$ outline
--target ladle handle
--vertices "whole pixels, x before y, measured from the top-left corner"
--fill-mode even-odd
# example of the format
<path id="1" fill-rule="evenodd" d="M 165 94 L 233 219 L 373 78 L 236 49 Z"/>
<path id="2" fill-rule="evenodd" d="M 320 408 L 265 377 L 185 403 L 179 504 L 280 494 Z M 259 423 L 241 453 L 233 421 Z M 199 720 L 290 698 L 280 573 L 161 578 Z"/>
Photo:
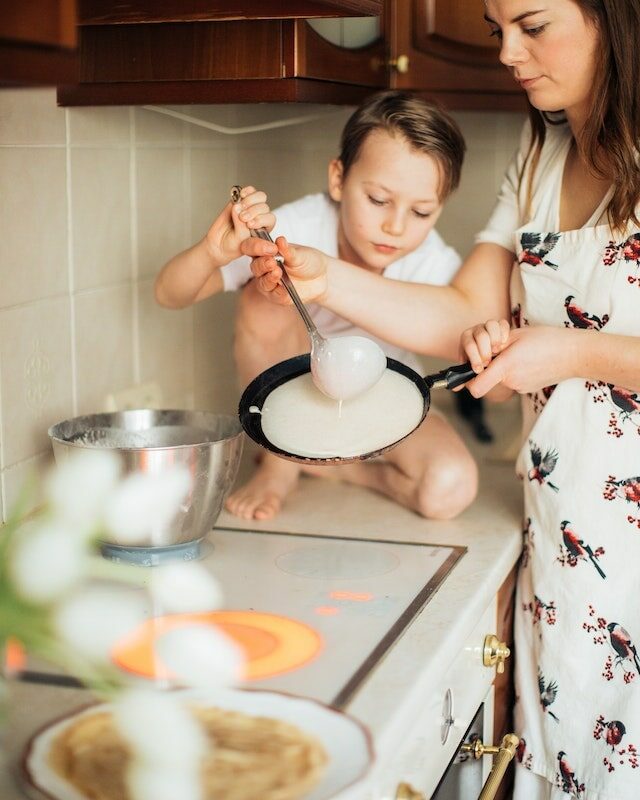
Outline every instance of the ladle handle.
<path id="1" fill-rule="evenodd" d="M 287 272 L 282 257 L 276 257 L 282 271 L 281 283 L 282 283 L 301 316 L 311 338 L 313 344 L 319 344 L 323 339 L 307 310 Z M 259 229 L 253 229 L 249 232 L 252 237 L 259 238 L 274 243 L 272 238 L 269 233 L 264 227 Z M 231 188 L 231 198 L 233 202 L 238 202 L 240 198 L 241 187 L 236 185 Z"/>
<path id="2" fill-rule="evenodd" d="M 477 375 L 472 368 L 470 362 L 465 363 L 449 367 L 437 373 L 425 377 L 426 382 L 430 388 L 446 388 L 450 390 L 455 388 L 469 381 Z"/>

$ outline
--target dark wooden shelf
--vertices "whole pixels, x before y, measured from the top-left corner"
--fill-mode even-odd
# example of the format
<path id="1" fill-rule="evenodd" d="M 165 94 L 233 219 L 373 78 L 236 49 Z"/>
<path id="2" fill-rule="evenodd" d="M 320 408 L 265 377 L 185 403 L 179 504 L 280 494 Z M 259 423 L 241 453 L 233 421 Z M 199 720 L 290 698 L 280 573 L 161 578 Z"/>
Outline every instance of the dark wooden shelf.
<path id="1" fill-rule="evenodd" d="M 275 78 L 273 79 L 193 81 L 177 81 L 93 84 L 62 87 L 58 89 L 58 103 L 64 106 L 111 105 L 252 103 L 259 97 L 261 102 L 322 103 L 356 105 L 373 91 L 368 87 L 302 78 Z"/>
<path id="2" fill-rule="evenodd" d="M 376 16 L 382 14 L 384 0 L 296 0 L 290 3 L 283 0 L 130 0 L 114 4 L 111 0 L 79 0 L 79 25 L 212 21 L 262 19 L 283 19 L 362 16 Z"/>

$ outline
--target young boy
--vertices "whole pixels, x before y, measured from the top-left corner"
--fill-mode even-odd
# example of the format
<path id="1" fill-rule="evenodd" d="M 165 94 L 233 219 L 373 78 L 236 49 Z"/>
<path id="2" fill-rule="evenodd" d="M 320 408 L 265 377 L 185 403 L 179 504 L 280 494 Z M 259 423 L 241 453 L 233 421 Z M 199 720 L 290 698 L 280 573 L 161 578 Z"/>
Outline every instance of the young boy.
<path id="1" fill-rule="evenodd" d="M 227 204 L 202 241 L 170 260 L 156 280 L 156 300 L 170 309 L 184 307 L 220 291 L 242 288 L 236 320 L 234 354 L 243 386 L 271 365 L 310 349 L 307 333 L 293 306 L 276 306 L 260 294 L 251 280 L 250 259 L 241 255 L 252 228 L 265 227 L 292 242 L 315 247 L 358 266 L 396 280 L 443 285 L 449 283 L 461 263 L 458 254 L 444 243 L 434 228 L 445 201 L 458 184 L 466 145 L 452 118 L 424 101 L 405 92 L 387 91 L 372 96 L 355 111 L 343 130 L 340 156 L 329 163 L 328 194 L 308 195 L 271 213 L 264 193 L 245 186 L 239 205 Z M 301 471 L 348 481 L 378 490 L 427 518 L 452 519 L 472 502 L 477 490 L 477 467 L 468 449 L 444 417 L 433 410 L 415 432 L 381 459 L 332 467 L 305 467 L 265 452 L 251 480 L 229 496 L 226 505 L 231 512 L 246 519 L 269 519 L 277 514 L 289 493 L 294 489 Z M 359 333 L 349 322 L 314 304 L 309 310 L 319 329 L 326 336 Z M 421 372 L 418 358 L 385 342 L 379 342 L 386 354 Z"/>

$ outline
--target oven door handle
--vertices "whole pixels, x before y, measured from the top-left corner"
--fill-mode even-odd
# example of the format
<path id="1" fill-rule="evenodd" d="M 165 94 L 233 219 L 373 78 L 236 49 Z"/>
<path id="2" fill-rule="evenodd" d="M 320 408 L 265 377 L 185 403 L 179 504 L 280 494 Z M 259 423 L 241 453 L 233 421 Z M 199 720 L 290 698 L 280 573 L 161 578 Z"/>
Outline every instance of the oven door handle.
<path id="1" fill-rule="evenodd" d="M 461 750 L 472 754 L 476 760 L 486 754 L 495 755 L 492 768 L 477 800 L 494 800 L 509 763 L 514 758 L 519 741 L 519 737 L 512 733 L 504 735 L 500 747 L 492 746 L 486 746 L 479 740 L 463 744 Z"/>

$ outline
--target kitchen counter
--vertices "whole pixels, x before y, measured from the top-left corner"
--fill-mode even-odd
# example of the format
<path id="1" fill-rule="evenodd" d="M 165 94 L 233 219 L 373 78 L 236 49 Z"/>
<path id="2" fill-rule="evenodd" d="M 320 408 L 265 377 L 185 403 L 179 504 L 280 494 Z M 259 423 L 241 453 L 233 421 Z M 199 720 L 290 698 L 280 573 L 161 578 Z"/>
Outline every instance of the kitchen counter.
<path id="1" fill-rule="evenodd" d="M 347 711 L 361 720 L 371 730 L 377 753 L 393 752 L 428 687 L 441 679 L 495 597 L 497 591 L 517 560 L 521 549 L 521 487 L 514 475 L 512 463 L 492 462 L 482 466 L 480 494 L 475 503 L 456 520 L 443 522 L 429 521 L 372 492 L 326 480 L 305 477 L 283 511 L 275 520 L 245 522 L 223 512 L 216 527 L 341 536 L 462 546 L 468 550 L 429 602 L 379 664 L 348 705 Z M 13 699 L 7 747 L 14 762 L 26 738 L 41 725 L 67 708 L 87 701 L 86 693 L 75 689 L 38 687 L 39 701 L 34 704 L 34 686 L 16 683 L 11 690 Z M 23 800 L 26 796 L 17 787 L 6 769 L 0 776 L 0 796 L 5 800 Z"/>

